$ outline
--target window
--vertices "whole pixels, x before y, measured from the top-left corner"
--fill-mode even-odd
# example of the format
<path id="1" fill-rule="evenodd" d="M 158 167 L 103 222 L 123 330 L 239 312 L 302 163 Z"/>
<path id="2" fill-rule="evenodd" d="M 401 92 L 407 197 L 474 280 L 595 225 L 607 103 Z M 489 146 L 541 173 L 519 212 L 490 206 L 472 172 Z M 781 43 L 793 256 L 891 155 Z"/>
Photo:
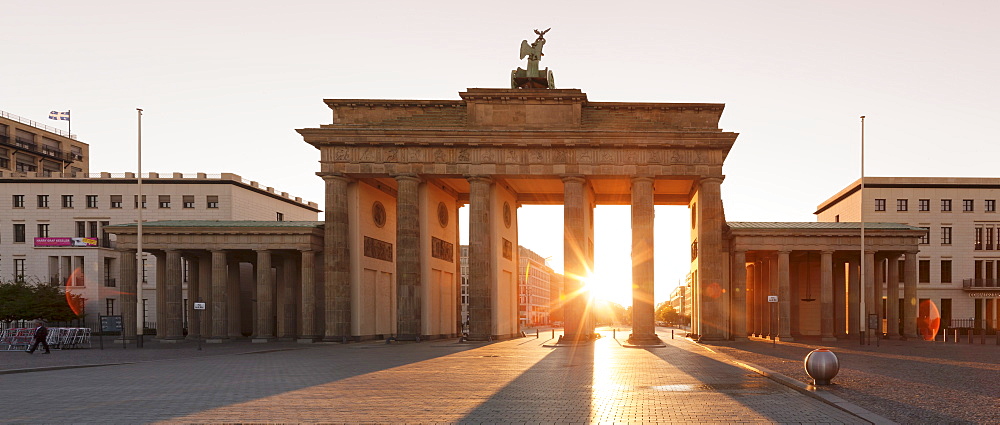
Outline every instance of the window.
<path id="1" fill-rule="evenodd" d="M 277 212 L 276 215 L 276 221 L 283 221 L 284 217 L 283 213 L 279 212 Z"/>
<path id="2" fill-rule="evenodd" d="M 897 211 L 907 211 L 908 209 L 908 200 L 906 199 L 897 199 Z"/>
<path id="3" fill-rule="evenodd" d="M 834 222 L 840 222 L 840 215 L 838 214 L 839 215 L 835 215 L 834 220 Z"/>
<path id="4" fill-rule="evenodd" d="M 992 227 L 986 227 L 984 236 L 985 242 L 985 250 L 994 250 L 993 239 L 994 228 Z"/>
<path id="5" fill-rule="evenodd" d="M 98 222 L 94 221 L 90 221 L 89 223 L 88 221 L 88 229 L 89 231 L 87 237 L 94 238 L 96 238 L 98 234 Z"/>
<path id="6" fill-rule="evenodd" d="M 926 232 L 920 237 L 919 242 L 919 244 L 928 244 L 930 243 L 930 239 L 929 234 L 930 228 L 928 227 L 920 227 Z"/>
<path id="7" fill-rule="evenodd" d="M 14 259 L 14 275 L 15 281 L 20 282 L 24 282 L 26 271 L 26 259 Z"/>
<path id="8" fill-rule="evenodd" d="M 886 209 L 886 200 L 884 199 L 875 199 L 875 211 L 885 211 Z"/>
<path id="9" fill-rule="evenodd" d="M 195 200 L 193 195 L 183 195 L 182 202 L 183 200 L 183 208 L 195 208 Z"/>
<path id="10" fill-rule="evenodd" d="M 158 198 L 158 202 L 159 208 L 165 209 L 166 208 L 170 208 L 170 195 L 159 195 Z"/>
<path id="11" fill-rule="evenodd" d="M 142 266 L 142 283 L 148 283 L 147 272 L 147 260 L 145 257 L 146 253 L 143 253 Z"/>
<path id="12" fill-rule="evenodd" d="M 118 209 L 122 208 L 122 195 L 110 195 L 110 208 L 117 209 Z"/>
<path id="13" fill-rule="evenodd" d="M 61 200 L 62 198 L 62 207 L 65 208 L 73 208 L 73 195 L 62 195 Z"/>
<path id="14" fill-rule="evenodd" d="M 930 200 L 928 199 L 920 199 L 918 202 L 918 207 L 919 211 L 929 211 L 930 207 Z"/>
<path id="15" fill-rule="evenodd" d="M 98 206 L 98 195 L 86 195 L 86 208 L 97 208 Z"/>
<path id="16" fill-rule="evenodd" d="M 143 209 L 147 208 L 147 202 L 146 195 L 142 195 L 142 207 Z M 134 195 L 134 208 L 138 209 L 139 207 L 138 195 Z"/>
<path id="17" fill-rule="evenodd" d="M 40 208 L 48 208 L 49 204 L 48 195 L 37 195 L 37 207 Z"/>
<path id="18" fill-rule="evenodd" d="M 930 283 L 930 260 L 918 260 L 918 283 Z"/>
<path id="19" fill-rule="evenodd" d="M 24 202 L 24 195 L 13 195 L 12 204 L 13 208 L 23 208 L 25 207 Z"/>
<path id="20" fill-rule="evenodd" d="M 987 212 L 995 212 L 996 210 L 996 200 L 985 200 L 984 210 Z"/>
<path id="21" fill-rule="evenodd" d="M 940 283 L 952 283 L 952 260 L 941 260 L 941 276 Z"/>
<path id="22" fill-rule="evenodd" d="M 76 223 L 75 221 L 76 227 L 76 237 L 86 237 L 85 231 L 86 229 L 86 223 L 83 221 L 77 221 Z"/>
<path id="23" fill-rule="evenodd" d="M 37 236 L 40 237 L 49 237 L 49 224 L 38 224 L 37 227 Z"/>
<path id="24" fill-rule="evenodd" d="M 974 210 L 974 200 L 969 199 L 965 199 L 964 201 L 963 199 L 963 212 L 973 212 Z"/>
<path id="25" fill-rule="evenodd" d="M 106 301 L 106 315 L 110 316 L 114 315 L 114 301 L 116 301 L 112 298 L 107 298 Z"/>
<path id="26" fill-rule="evenodd" d="M 13 224 L 13 228 L 14 240 L 15 243 L 24 243 L 26 240 L 26 224 Z"/>
<path id="27" fill-rule="evenodd" d="M 952 227 L 941 227 L 941 245 L 950 245 L 952 242 Z"/>
<path id="28" fill-rule="evenodd" d="M 948 212 L 952 211 L 952 200 L 950 199 L 942 199 L 941 202 L 941 211 L 944 212 Z"/>
<path id="29" fill-rule="evenodd" d="M 975 227 L 974 232 L 974 236 L 975 250 L 983 250 L 983 227 Z"/>
<path id="30" fill-rule="evenodd" d="M 101 221 L 100 224 L 101 228 L 101 232 L 100 245 L 106 248 L 111 248 L 109 233 L 104 228 L 110 225 L 110 221 Z"/>
<path id="31" fill-rule="evenodd" d="M 210 195 L 206 197 L 207 203 L 207 208 L 213 209 L 214 208 L 219 208 L 219 203 L 218 196 L 216 195 Z"/>

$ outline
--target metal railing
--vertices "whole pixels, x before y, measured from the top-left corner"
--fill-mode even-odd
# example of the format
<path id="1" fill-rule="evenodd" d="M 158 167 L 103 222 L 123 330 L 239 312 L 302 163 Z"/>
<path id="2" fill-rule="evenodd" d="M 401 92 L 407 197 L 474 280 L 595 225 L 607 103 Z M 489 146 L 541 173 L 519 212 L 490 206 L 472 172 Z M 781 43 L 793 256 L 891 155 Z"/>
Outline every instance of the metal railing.
<path id="1" fill-rule="evenodd" d="M 36 154 L 69 162 L 82 161 L 83 157 L 81 154 L 66 152 L 52 148 L 48 146 L 43 146 L 39 148 L 38 144 L 33 141 L 19 137 L 14 137 L 13 141 L 9 136 L 0 136 L 0 143 L 9 146 Z"/>
<path id="2" fill-rule="evenodd" d="M 973 278 L 969 279 L 963 279 L 963 288 L 996 288 L 1000 287 L 1000 279 L 990 278 Z"/>
<path id="3" fill-rule="evenodd" d="M 69 134 L 68 132 L 43 124 L 34 121 L 20 116 L 3 111 L 0 111 L 0 117 L 6 118 L 24 124 L 56 134 L 73 139 L 77 139 L 76 135 Z"/>

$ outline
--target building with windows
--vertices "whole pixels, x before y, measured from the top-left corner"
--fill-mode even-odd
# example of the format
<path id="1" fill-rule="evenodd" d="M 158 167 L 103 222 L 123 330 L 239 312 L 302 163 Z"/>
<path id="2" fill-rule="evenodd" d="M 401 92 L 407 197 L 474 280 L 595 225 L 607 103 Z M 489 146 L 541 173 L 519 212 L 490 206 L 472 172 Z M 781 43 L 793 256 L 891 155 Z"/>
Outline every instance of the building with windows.
<path id="1" fill-rule="evenodd" d="M 820 205 L 815 213 L 819 222 L 860 221 L 862 210 L 865 222 L 894 222 L 922 228 L 926 231 L 919 243 L 917 258 L 917 294 L 919 301 L 930 300 L 939 308 L 942 318 L 942 326 L 970 327 L 995 329 L 1000 318 L 1000 217 L 997 211 L 997 201 L 1000 197 L 1000 178 L 878 177 L 866 177 L 862 201 L 860 181 L 855 181 Z M 887 276 L 900 277 L 902 273 L 890 272 L 896 257 L 876 258 L 880 266 L 879 282 L 884 288 Z M 887 305 L 894 301 L 883 299 Z"/>
<path id="2" fill-rule="evenodd" d="M 519 246 L 519 260 L 518 287 L 519 299 L 518 316 L 522 327 L 529 326 L 546 325 L 550 323 L 549 315 L 552 296 L 551 288 L 553 271 L 546 263 L 546 259 L 527 248 Z"/>
<path id="3" fill-rule="evenodd" d="M 121 254 L 116 248 L 116 237 L 105 231 L 106 226 L 137 222 L 139 205 L 137 179 L 133 173 L 113 174 L 109 173 L 89 174 L 77 173 L 0 171 L 0 274 L 3 280 L 24 280 L 66 285 L 69 291 L 80 294 L 87 300 L 83 312 L 88 314 L 88 324 L 99 315 L 121 314 L 120 292 L 118 288 Z M 164 220 L 293 221 L 316 221 L 319 210 L 316 204 L 232 174 L 167 174 L 150 173 L 143 177 L 143 220 L 148 222 Z M 142 299 L 155 300 L 155 257 L 147 255 L 147 263 L 143 270 Z M 147 305 L 147 319 L 155 317 L 155 302 Z"/>
<path id="4" fill-rule="evenodd" d="M 5 112 L 0 110 L 0 172 L 37 172 L 46 175 L 54 173 L 89 173 L 89 144 L 78 141 L 75 136 L 56 128 Z"/>

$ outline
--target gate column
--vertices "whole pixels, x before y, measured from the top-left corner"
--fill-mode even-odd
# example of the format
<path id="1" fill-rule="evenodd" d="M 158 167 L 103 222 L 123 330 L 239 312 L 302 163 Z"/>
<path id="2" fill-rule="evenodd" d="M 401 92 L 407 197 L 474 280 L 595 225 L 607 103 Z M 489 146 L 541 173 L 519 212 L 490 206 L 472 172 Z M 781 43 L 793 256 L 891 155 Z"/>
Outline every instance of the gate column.
<path id="1" fill-rule="evenodd" d="M 725 323 L 724 310 L 726 292 L 723 269 L 722 230 L 724 225 L 723 208 L 721 196 L 722 177 L 706 177 L 699 182 L 699 209 L 698 213 L 700 217 L 698 229 L 698 298 L 701 308 L 701 322 L 698 330 L 702 337 L 709 340 L 718 340 L 725 339 L 728 328 Z"/>
<path id="2" fill-rule="evenodd" d="M 324 278 L 325 324 L 324 341 L 341 341 L 350 335 L 350 317 L 351 298 L 348 203 L 348 179 L 340 175 L 328 174 L 321 174 L 326 186 L 326 205 L 324 239 Z"/>
<path id="3" fill-rule="evenodd" d="M 420 179 L 413 175 L 401 175 L 395 177 L 397 184 L 397 233 L 396 237 L 397 311 L 397 338 L 409 340 L 417 339 L 421 333 L 421 268 L 419 191 Z"/>
<path id="4" fill-rule="evenodd" d="M 593 337 L 592 323 L 589 319 L 589 294 L 583 292 L 582 279 L 588 274 L 590 253 L 587 237 L 586 214 L 590 206 L 587 201 L 585 179 L 580 176 L 563 176 L 564 190 L 564 287 L 568 295 L 564 308 L 564 340 L 569 341 L 586 341 Z"/>
<path id="5" fill-rule="evenodd" d="M 661 343 L 655 332 L 654 281 L 654 226 L 653 179 L 649 177 L 634 177 L 631 183 L 631 216 L 632 244 L 631 255 L 632 265 L 633 331 L 628 341 L 632 344 L 641 345 Z"/>
<path id="6" fill-rule="evenodd" d="M 469 272 L 468 281 L 469 303 L 468 309 L 469 333 L 468 339 L 482 341 L 490 339 L 493 329 L 490 292 L 490 286 L 494 281 L 491 275 L 490 261 L 492 257 L 490 209 L 490 195 L 492 179 L 485 176 L 469 176 L 468 180 L 470 185 L 469 214 L 469 253 L 468 258 Z"/>

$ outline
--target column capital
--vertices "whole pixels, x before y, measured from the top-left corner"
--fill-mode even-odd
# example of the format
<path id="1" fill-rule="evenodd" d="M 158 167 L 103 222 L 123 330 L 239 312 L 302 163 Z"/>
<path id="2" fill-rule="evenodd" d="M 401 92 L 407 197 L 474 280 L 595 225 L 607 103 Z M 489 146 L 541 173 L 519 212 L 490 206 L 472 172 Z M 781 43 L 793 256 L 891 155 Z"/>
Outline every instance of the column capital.
<path id="1" fill-rule="evenodd" d="M 392 174 L 391 177 L 398 181 L 405 180 L 410 180 L 420 182 L 423 180 L 416 174 L 410 173 L 401 173 L 399 174 Z"/>
<path id="2" fill-rule="evenodd" d="M 911 256 L 916 257 L 916 255 L 920 252 L 917 250 L 907 250 L 909 251 L 905 251 L 905 253 L 908 257 Z"/>
<path id="3" fill-rule="evenodd" d="M 631 180 L 632 183 L 650 181 L 648 182 L 653 182 L 656 180 L 651 176 L 647 176 L 643 175 L 641 176 L 632 176 L 630 180 Z"/>
<path id="4" fill-rule="evenodd" d="M 705 176 L 707 177 L 702 177 L 699 182 L 699 184 L 707 183 L 711 182 L 712 183 L 717 183 L 721 184 L 724 180 L 725 176 Z"/>
<path id="5" fill-rule="evenodd" d="M 561 175 L 559 176 L 563 182 L 564 183 L 574 182 L 578 182 L 581 183 L 586 182 L 586 178 L 582 175 L 572 174 L 574 175 Z"/>
<path id="6" fill-rule="evenodd" d="M 270 253 L 272 250 L 268 248 L 256 248 L 252 251 L 259 253 Z"/>
<path id="7" fill-rule="evenodd" d="M 339 180 L 348 181 L 353 180 L 341 173 L 331 172 L 318 172 L 315 174 L 326 180 Z"/>
<path id="8" fill-rule="evenodd" d="M 301 252 L 315 252 L 317 251 L 311 248 L 299 248 L 298 251 Z"/>
<path id="9" fill-rule="evenodd" d="M 466 180 L 470 182 L 470 183 L 475 182 L 481 182 L 489 184 L 493 184 L 493 178 L 488 175 L 480 175 L 465 175 Z"/>

